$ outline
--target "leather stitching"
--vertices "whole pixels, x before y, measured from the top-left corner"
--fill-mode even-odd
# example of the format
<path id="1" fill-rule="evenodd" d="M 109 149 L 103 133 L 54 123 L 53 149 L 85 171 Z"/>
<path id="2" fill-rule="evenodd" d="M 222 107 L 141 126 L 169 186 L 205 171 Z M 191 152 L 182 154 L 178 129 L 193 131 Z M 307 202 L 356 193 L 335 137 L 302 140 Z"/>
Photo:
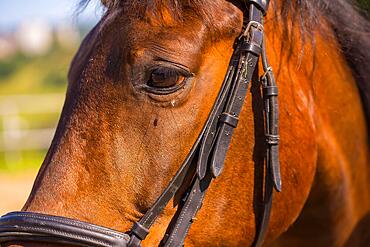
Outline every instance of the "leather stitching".
<path id="1" fill-rule="evenodd" d="M 109 235 L 115 236 L 122 239 L 126 238 L 122 235 L 118 233 L 111 231 L 113 232 L 103 229 L 102 229 L 99 227 L 94 226 L 90 225 L 84 225 L 89 223 L 75 222 L 73 219 L 63 219 L 55 218 L 53 218 L 58 216 L 55 216 L 47 217 L 40 215 L 32 215 L 24 214 L 20 213 L 15 215 L 25 217 L 43 220 L 47 220 L 48 221 L 69 224 L 73 226 L 79 227 L 85 229 L 92 230 L 105 233 Z"/>
<path id="2" fill-rule="evenodd" d="M 186 205 L 186 206 L 182 212 L 181 213 L 181 217 L 180 215 L 179 221 L 170 239 L 169 244 L 169 245 L 173 242 L 175 234 L 178 230 L 179 226 L 180 226 L 185 214 L 186 214 L 187 210 L 188 210 L 191 203 L 195 194 L 196 193 L 191 193 L 189 200 L 188 204 L 187 202 Z"/>

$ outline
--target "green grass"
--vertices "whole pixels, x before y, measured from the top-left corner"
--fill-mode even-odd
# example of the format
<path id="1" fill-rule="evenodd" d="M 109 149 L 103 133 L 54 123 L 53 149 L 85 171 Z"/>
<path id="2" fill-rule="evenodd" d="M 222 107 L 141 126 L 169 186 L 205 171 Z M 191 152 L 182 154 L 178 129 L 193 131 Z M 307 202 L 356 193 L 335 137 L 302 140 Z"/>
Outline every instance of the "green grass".
<path id="1" fill-rule="evenodd" d="M 0 61 L 0 95 L 17 94 L 48 93 L 55 92 L 63 92 L 66 90 L 67 82 L 67 74 L 70 63 L 77 48 L 65 50 L 55 45 L 53 49 L 46 55 L 37 57 L 28 57 L 21 54 L 18 54 L 7 60 Z"/>
<path id="2" fill-rule="evenodd" d="M 39 169 L 42 163 L 46 153 L 46 149 L 41 151 L 25 151 L 21 153 L 21 156 L 19 156 L 15 153 L 11 153 L 6 157 L 5 157 L 4 153 L 0 153 L 0 173 L 5 173 L 9 174 L 20 173 L 28 171 L 33 171 Z M 9 162 L 5 162 L 6 160 L 11 161 Z"/>
<path id="3" fill-rule="evenodd" d="M 18 54 L 6 60 L 0 60 L 0 95 L 34 94 L 53 93 L 65 93 L 67 85 L 67 76 L 69 65 L 78 47 L 71 49 L 64 49 L 54 44 L 52 51 L 42 56 L 36 57 L 28 57 L 22 54 Z M 29 170 L 34 170 L 39 168 L 45 156 L 47 150 L 39 150 L 37 151 L 27 151 L 4 153 L 0 151 L 0 173 L 20 173 Z M 57 113 L 45 113 L 29 114 L 21 113 L 19 116 L 20 120 L 27 123 L 24 127 L 28 129 L 56 128 L 60 113 Z M 0 117 L 0 131 L 3 131 L 2 120 Z"/>
<path id="4" fill-rule="evenodd" d="M 360 7 L 360 8 L 364 9 L 367 13 L 370 13 L 370 0 L 359 0 L 357 1 Z"/>
<path id="5" fill-rule="evenodd" d="M 27 123 L 26 129 L 40 129 L 56 127 L 58 119 L 59 119 L 60 113 L 45 113 L 27 114 L 23 113 L 18 116 L 21 122 L 23 122 Z M 3 131 L 4 129 L 3 123 L 0 117 L 0 131 Z"/>

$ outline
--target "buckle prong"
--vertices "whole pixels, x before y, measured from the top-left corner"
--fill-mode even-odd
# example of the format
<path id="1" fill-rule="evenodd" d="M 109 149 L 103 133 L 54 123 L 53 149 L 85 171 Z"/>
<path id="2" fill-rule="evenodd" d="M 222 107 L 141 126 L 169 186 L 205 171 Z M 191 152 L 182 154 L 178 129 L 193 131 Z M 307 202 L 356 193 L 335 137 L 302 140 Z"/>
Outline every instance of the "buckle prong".
<path id="1" fill-rule="evenodd" d="M 264 27 L 260 22 L 254 21 L 249 21 L 249 22 L 245 30 L 241 36 L 244 37 L 249 37 L 249 33 L 250 33 L 252 27 L 254 27 L 259 30 L 259 31 L 264 32 Z"/>

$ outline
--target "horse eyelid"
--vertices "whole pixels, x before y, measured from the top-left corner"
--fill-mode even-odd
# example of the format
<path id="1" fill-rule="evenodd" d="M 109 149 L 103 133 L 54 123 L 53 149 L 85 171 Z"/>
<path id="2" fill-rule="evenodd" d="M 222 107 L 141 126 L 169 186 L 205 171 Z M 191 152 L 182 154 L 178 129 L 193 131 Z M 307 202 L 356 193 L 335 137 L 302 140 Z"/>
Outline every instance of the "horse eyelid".
<path id="1" fill-rule="evenodd" d="M 196 76 L 195 75 L 195 73 L 191 72 L 191 71 L 188 67 L 181 64 L 165 60 L 156 60 L 155 63 L 156 61 L 155 65 L 152 66 L 151 71 L 153 71 L 156 69 L 165 68 L 175 70 L 180 74 L 187 78 Z"/>

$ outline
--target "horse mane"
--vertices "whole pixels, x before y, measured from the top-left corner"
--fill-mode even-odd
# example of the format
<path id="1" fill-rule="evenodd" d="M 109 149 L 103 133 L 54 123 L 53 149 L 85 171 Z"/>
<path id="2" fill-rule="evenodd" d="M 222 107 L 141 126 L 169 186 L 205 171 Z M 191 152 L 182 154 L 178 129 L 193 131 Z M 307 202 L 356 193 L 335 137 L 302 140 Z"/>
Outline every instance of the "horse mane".
<path id="1" fill-rule="evenodd" d="M 369 16 L 358 8 L 356 4 L 351 0 L 283 0 L 276 4 L 272 4 L 275 10 L 275 17 L 279 18 L 279 25 L 282 23 L 283 32 L 287 39 L 291 41 L 294 37 L 291 26 L 299 28 L 303 43 L 309 40 L 314 44 L 315 36 L 320 29 L 322 18 L 326 20 L 333 29 L 355 79 L 359 89 L 368 125 L 369 127 L 370 119 L 370 70 L 367 65 L 370 60 L 370 27 Z M 140 17 L 144 15 L 145 11 L 149 10 L 154 12 L 157 11 L 160 17 L 161 8 L 165 6 L 167 11 L 180 21 L 186 9 L 190 9 L 210 28 L 214 28 L 211 13 L 213 8 L 217 8 L 217 1 L 204 0 L 104 0 L 107 9 L 125 8 L 132 14 Z M 87 6 L 91 0 L 80 0 L 79 4 L 80 10 Z M 243 4 L 244 0 L 235 0 L 239 4 Z M 287 42 L 293 44 L 294 46 L 294 42 Z M 368 131 L 369 136 L 370 138 L 370 131 Z"/>
<path id="2" fill-rule="evenodd" d="M 294 36 L 288 27 L 298 25 L 301 34 L 307 34 L 300 37 L 311 37 L 313 42 L 315 31 L 320 31 L 320 23 L 322 19 L 317 17 L 323 17 L 333 29 L 335 33 L 338 42 L 356 81 L 362 101 L 368 128 L 368 139 L 370 144 L 370 70 L 367 65 L 370 61 L 370 28 L 369 15 L 359 8 L 354 1 L 350 0 L 283 0 L 281 4 L 280 11 L 281 20 L 283 24 L 283 32 L 288 40 Z M 275 12 L 279 11 L 275 6 Z"/>
<path id="3" fill-rule="evenodd" d="M 357 84 L 363 105 L 368 127 L 368 140 L 370 144 L 370 71 L 367 64 L 370 62 L 370 24 L 368 14 L 360 10 L 352 0 L 322 0 L 316 1 L 306 0 L 296 1 L 304 5 L 306 4 L 308 9 L 310 7 L 318 9 L 319 13 L 329 22 L 335 32 L 338 41 L 340 45 L 350 68 Z M 315 23 L 315 18 L 318 22 L 318 18 L 311 14 L 308 20 L 311 27 L 320 23 Z M 310 13 L 309 9 L 306 13 Z"/>

